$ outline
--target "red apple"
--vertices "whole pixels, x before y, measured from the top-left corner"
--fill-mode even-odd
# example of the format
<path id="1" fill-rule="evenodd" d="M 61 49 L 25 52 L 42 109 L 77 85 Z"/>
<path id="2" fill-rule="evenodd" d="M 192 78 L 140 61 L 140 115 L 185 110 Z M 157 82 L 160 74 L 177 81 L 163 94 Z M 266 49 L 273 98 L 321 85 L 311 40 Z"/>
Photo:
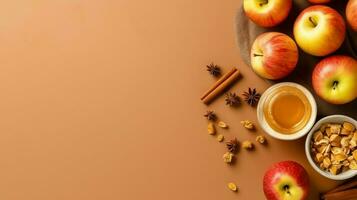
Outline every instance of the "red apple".
<path id="1" fill-rule="evenodd" d="M 245 13 L 252 21 L 260 26 L 265 27 L 272 27 L 277 25 L 287 18 L 292 6 L 292 0 L 244 0 L 243 3 L 243 8 L 245 12 Z"/>
<path id="2" fill-rule="evenodd" d="M 257 37 L 253 44 L 251 51 L 251 64 L 254 71 L 259 75 L 264 78 L 276 80 L 276 79 L 280 79 L 286 76 L 294 70 L 298 61 L 298 49 L 294 41 L 289 36 L 282 33 L 276 32 L 268 32 L 262 34 Z"/>
<path id="3" fill-rule="evenodd" d="M 309 0 L 310 3 L 319 4 L 328 3 L 332 1 L 330 0 Z"/>
<path id="4" fill-rule="evenodd" d="M 346 17 L 349 24 L 354 31 L 357 31 L 357 0 L 349 0 L 346 9 Z"/>
<path id="5" fill-rule="evenodd" d="M 316 56 L 325 56 L 337 50 L 342 44 L 344 40 L 345 36 L 346 29 L 344 20 L 340 14 L 335 10 L 327 6 L 319 5 L 314 5 L 316 6 L 311 6 L 302 11 L 295 21 L 294 28 L 294 36 L 297 43 L 300 48 L 307 53 Z"/>
<path id="6" fill-rule="evenodd" d="M 263 182 L 263 187 L 265 195 L 268 200 L 303 200 L 307 199 L 308 194 L 309 190 L 309 180 L 308 175 L 305 169 L 299 164 L 293 161 L 285 161 L 274 164 L 267 172 L 266 171 Z"/>
<path id="7" fill-rule="evenodd" d="M 314 69 L 312 76 L 312 81 L 313 87 L 316 93 L 322 98 L 328 102 L 335 104 L 342 104 L 350 102 L 354 100 L 357 96 L 357 61 L 351 57 L 339 55 L 328 57 L 319 62 Z"/>

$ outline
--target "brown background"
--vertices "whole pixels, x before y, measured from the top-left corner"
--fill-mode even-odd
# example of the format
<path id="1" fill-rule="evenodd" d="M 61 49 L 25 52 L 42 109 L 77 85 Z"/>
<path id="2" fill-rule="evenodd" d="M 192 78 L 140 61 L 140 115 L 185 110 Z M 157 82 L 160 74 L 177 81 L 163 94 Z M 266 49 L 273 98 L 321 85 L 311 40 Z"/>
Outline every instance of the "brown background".
<path id="1" fill-rule="evenodd" d="M 206 133 L 206 121 L 202 116 L 207 109 L 199 100 L 200 95 L 215 81 L 205 70 L 205 65 L 213 61 L 222 66 L 225 72 L 233 65 L 242 70 L 243 78 L 231 90 L 240 93 L 248 87 L 255 87 L 262 93 L 269 85 L 259 78 L 241 61 L 235 41 L 234 20 L 239 0 L 172 0 L 168 1 L 156 0 L 100 0 L 15 0 L 2 2 L 0 24 L 0 89 L 1 93 L 0 114 L 0 198 L 6 200 L 75 200 L 120 199 L 125 200 L 148 199 L 263 199 L 261 180 L 266 168 L 274 162 L 289 159 L 298 161 L 308 169 L 313 187 L 312 199 L 316 199 L 316 189 L 325 190 L 336 184 L 323 178 L 312 171 L 305 158 L 303 147 L 304 141 L 284 142 L 268 138 L 270 144 L 266 147 L 260 146 L 253 152 L 240 151 L 236 165 L 228 166 L 221 160 L 226 148 Z M 240 108 L 232 109 L 225 106 L 223 98 L 219 98 L 209 108 L 215 110 L 221 119 L 227 122 L 231 127 L 228 131 L 219 131 L 229 139 L 233 138 L 254 140 L 256 133 L 249 133 L 240 126 L 240 120 L 247 119 L 256 121 L 255 110 L 244 104 Z M 227 190 L 226 183 L 232 181 L 239 185 L 240 190 L 237 194 Z"/>

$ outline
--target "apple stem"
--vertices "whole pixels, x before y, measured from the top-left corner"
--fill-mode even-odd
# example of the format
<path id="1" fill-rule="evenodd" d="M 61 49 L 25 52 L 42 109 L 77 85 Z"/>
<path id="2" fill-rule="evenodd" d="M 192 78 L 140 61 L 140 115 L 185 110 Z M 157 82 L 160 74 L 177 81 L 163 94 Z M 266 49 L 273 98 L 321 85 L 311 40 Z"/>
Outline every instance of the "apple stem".
<path id="1" fill-rule="evenodd" d="M 259 56 L 263 56 L 263 54 L 258 54 L 254 53 L 253 56 L 255 57 Z"/>
<path id="2" fill-rule="evenodd" d="M 338 81 L 334 81 L 333 84 L 333 90 L 335 90 L 338 84 Z"/>
<path id="3" fill-rule="evenodd" d="M 317 25 L 316 21 L 312 18 L 314 17 L 309 17 L 309 20 L 313 25 L 315 28 Z"/>
<path id="4" fill-rule="evenodd" d="M 286 191 L 290 196 L 289 186 L 290 185 L 284 185 L 283 187 L 284 191 Z"/>
<path id="5" fill-rule="evenodd" d="M 261 0 L 261 3 L 260 1 L 259 6 L 264 6 L 262 5 L 268 4 L 269 0 Z"/>

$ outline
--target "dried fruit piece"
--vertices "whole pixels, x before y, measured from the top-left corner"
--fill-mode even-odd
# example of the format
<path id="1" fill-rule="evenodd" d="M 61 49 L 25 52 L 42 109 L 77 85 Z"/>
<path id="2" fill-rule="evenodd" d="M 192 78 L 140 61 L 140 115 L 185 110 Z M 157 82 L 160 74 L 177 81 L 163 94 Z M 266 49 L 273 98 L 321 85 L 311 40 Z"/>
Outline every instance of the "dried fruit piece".
<path id="1" fill-rule="evenodd" d="M 316 146 L 321 145 L 328 145 L 329 144 L 329 140 L 327 139 L 322 139 L 320 140 L 314 143 L 316 144 L 314 145 L 318 145 Z"/>
<path id="2" fill-rule="evenodd" d="M 319 129 L 321 133 L 322 132 L 323 134 L 323 131 L 324 133 L 327 127 L 327 124 L 322 124 L 324 125 L 321 125 Z"/>
<path id="3" fill-rule="evenodd" d="M 248 150 L 252 150 L 254 147 L 253 143 L 249 141 L 244 141 L 242 144 L 242 146 L 243 148 Z"/>
<path id="4" fill-rule="evenodd" d="M 245 121 L 241 121 L 241 123 L 246 129 L 253 130 L 254 129 L 254 125 L 251 121 L 247 120 L 243 120 Z"/>
<path id="5" fill-rule="evenodd" d="M 357 150 L 354 150 L 352 153 L 353 158 L 356 160 L 357 160 Z"/>
<path id="6" fill-rule="evenodd" d="M 354 160 L 353 159 L 350 163 L 349 168 L 355 170 L 357 170 L 357 162 Z"/>
<path id="7" fill-rule="evenodd" d="M 339 134 L 341 131 L 341 127 L 343 127 L 339 124 L 331 124 L 329 125 L 331 133 L 334 134 Z"/>
<path id="8" fill-rule="evenodd" d="M 321 131 L 320 130 L 316 132 L 315 132 L 313 136 L 314 143 L 315 142 L 320 141 L 323 137 L 323 135 Z"/>
<path id="9" fill-rule="evenodd" d="M 231 163 L 233 159 L 234 156 L 235 155 L 230 152 L 226 152 L 223 156 L 223 161 L 226 163 Z"/>
<path id="10" fill-rule="evenodd" d="M 324 157 L 321 153 L 317 153 L 315 156 L 317 162 L 320 163 L 323 161 Z"/>
<path id="11" fill-rule="evenodd" d="M 229 189 L 235 192 L 236 192 L 238 188 L 237 188 L 236 184 L 231 182 L 232 183 L 228 183 L 228 185 L 227 185 Z"/>
<path id="12" fill-rule="evenodd" d="M 332 147 L 331 152 L 332 150 L 332 153 L 336 155 L 337 154 L 342 154 L 343 153 L 343 149 L 339 147 Z"/>
<path id="13" fill-rule="evenodd" d="M 323 159 L 323 166 L 326 170 L 327 169 L 330 167 L 331 163 L 330 159 L 327 157 Z"/>
<path id="14" fill-rule="evenodd" d="M 349 140 L 351 140 L 347 137 L 343 137 L 341 140 L 341 142 L 340 142 L 342 147 L 348 147 L 349 145 Z"/>
<path id="15" fill-rule="evenodd" d="M 348 130 L 344 128 L 343 127 L 340 134 L 342 135 L 346 135 L 347 136 L 351 134 L 351 131 Z"/>
<path id="16" fill-rule="evenodd" d="M 223 129 L 228 128 L 228 126 L 225 122 L 221 121 L 217 123 L 219 124 L 217 125 L 221 128 L 225 128 Z"/>
<path id="17" fill-rule="evenodd" d="M 222 142 L 224 140 L 224 136 L 221 134 L 217 136 L 217 140 L 220 142 Z"/>
<path id="18" fill-rule="evenodd" d="M 339 162 L 341 162 L 347 159 L 347 156 L 344 154 L 339 154 L 335 155 L 335 160 Z"/>
<path id="19" fill-rule="evenodd" d="M 208 123 L 207 130 L 210 135 L 214 135 L 216 133 L 214 124 L 212 123 Z"/>
<path id="20" fill-rule="evenodd" d="M 329 168 L 330 173 L 334 175 L 338 174 L 338 172 L 341 167 L 340 165 L 332 165 L 330 169 Z"/>
<path id="21" fill-rule="evenodd" d="M 262 135 L 258 135 L 256 138 L 256 141 L 260 143 L 260 144 L 264 144 L 266 142 L 266 138 Z"/>
<path id="22" fill-rule="evenodd" d="M 351 132 L 353 132 L 355 129 L 355 127 L 352 123 L 346 122 L 343 123 L 343 128 Z"/>

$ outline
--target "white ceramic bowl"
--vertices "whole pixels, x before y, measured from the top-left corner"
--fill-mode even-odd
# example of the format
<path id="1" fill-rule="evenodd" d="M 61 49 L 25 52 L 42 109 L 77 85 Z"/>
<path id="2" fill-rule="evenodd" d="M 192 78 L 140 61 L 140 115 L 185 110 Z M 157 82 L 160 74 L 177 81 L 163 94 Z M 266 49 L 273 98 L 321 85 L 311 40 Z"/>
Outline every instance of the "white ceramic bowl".
<path id="1" fill-rule="evenodd" d="M 273 137 L 282 140 L 295 140 L 302 137 L 308 133 L 309 131 L 313 126 L 315 122 L 317 113 L 317 109 L 316 102 L 312 94 L 306 88 L 299 84 L 291 82 L 284 82 L 273 85 L 264 92 L 259 101 L 257 108 L 257 115 L 258 121 L 263 130 L 268 134 Z M 304 93 L 304 94 L 307 98 L 311 106 L 311 115 L 309 120 L 304 128 L 295 133 L 291 134 L 283 134 L 276 131 L 272 128 L 270 127 L 265 118 L 263 110 L 264 104 L 267 98 L 272 92 L 274 90 L 283 86 L 290 86 L 295 87 Z"/>
<path id="2" fill-rule="evenodd" d="M 332 115 L 323 118 L 318 121 L 310 131 L 306 139 L 305 146 L 305 152 L 308 160 L 310 164 L 317 172 L 323 176 L 333 180 L 344 180 L 348 179 L 357 175 L 357 170 L 348 170 L 337 175 L 334 175 L 319 168 L 311 156 L 311 148 L 310 144 L 312 139 L 313 133 L 319 129 L 322 124 L 327 123 L 342 123 L 346 121 L 352 123 L 356 128 L 357 126 L 357 121 L 347 116 L 341 115 Z"/>

